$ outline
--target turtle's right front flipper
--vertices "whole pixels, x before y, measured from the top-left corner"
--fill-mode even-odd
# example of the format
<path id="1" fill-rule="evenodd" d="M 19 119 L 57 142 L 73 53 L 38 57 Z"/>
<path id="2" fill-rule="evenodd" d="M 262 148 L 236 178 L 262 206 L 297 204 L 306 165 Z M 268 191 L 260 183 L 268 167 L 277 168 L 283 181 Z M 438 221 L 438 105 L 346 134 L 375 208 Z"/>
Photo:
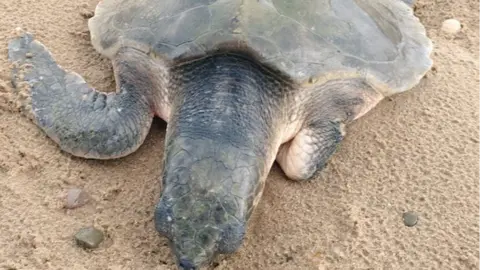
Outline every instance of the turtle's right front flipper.
<path id="1" fill-rule="evenodd" d="M 22 110 L 32 118 L 37 125 L 65 151 L 79 157 L 101 159 L 118 158 L 134 152 L 143 142 L 149 130 L 154 114 L 153 95 L 152 91 L 156 88 L 148 70 L 148 65 L 144 64 L 147 55 L 131 50 L 120 52 L 113 62 L 117 83 L 117 93 L 102 93 L 88 86 L 82 77 L 75 73 L 66 71 L 56 63 L 49 51 L 44 45 L 34 39 L 31 34 L 25 33 L 9 42 L 8 49 L 9 60 L 13 63 L 12 80 L 17 92 L 17 97 L 24 97 Z"/>
<path id="2" fill-rule="evenodd" d="M 362 116 L 371 109 L 383 99 L 383 95 L 376 91 L 361 78 L 353 79 L 333 80 L 321 85 L 303 89 L 302 93 L 307 97 L 301 106 L 304 116 L 303 125 L 293 139 L 283 144 L 280 148 L 277 155 L 277 161 L 288 178 L 295 180 L 308 180 L 312 179 L 314 175 L 325 167 L 328 161 L 335 152 L 337 148 L 346 135 L 345 126 Z"/>

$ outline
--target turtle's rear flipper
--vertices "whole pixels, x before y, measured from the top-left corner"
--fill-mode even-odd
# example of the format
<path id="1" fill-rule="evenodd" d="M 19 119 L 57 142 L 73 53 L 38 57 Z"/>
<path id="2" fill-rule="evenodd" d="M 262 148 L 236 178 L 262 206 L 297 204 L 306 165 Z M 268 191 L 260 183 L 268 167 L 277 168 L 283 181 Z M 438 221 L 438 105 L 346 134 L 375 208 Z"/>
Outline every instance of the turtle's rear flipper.
<path id="1" fill-rule="evenodd" d="M 293 180 L 307 180 L 312 178 L 315 173 L 323 169 L 330 158 L 335 152 L 345 135 L 345 125 L 363 115 L 376 105 L 379 101 L 383 99 L 383 96 L 374 90 L 361 79 L 353 79 L 349 80 L 333 80 L 320 86 L 315 86 L 310 89 L 301 90 L 309 100 L 302 105 L 308 113 L 303 126 L 293 139 L 281 146 L 277 155 L 277 160 L 287 177 Z"/>
<path id="2" fill-rule="evenodd" d="M 146 66 L 129 60 L 136 59 L 141 60 L 143 56 L 131 57 L 140 53 L 131 51 L 120 53 L 113 63 L 117 81 L 117 93 L 102 93 L 88 86 L 82 77 L 75 73 L 66 71 L 57 64 L 48 50 L 44 45 L 34 39 L 31 34 L 23 33 L 8 43 L 8 56 L 13 65 L 12 76 L 13 84 L 18 97 L 23 100 L 23 109 L 48 136 L 58 143 L 61 149 L 74 155 L 86 158 L 106 159 L 121 157 L 133 152 L 142 144 L 149 130 L 153 117 L 153 110 L 151 104 L 151 92 L 154 88 L 146 70 Z"/>

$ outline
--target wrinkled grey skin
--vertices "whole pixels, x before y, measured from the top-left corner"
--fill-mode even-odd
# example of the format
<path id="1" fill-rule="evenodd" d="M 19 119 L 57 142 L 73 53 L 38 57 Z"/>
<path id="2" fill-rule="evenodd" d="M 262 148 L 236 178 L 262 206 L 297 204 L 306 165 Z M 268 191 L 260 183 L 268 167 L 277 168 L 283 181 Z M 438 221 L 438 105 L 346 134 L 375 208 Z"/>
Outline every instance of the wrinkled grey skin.
<path id="1" fill-rule="evenodd" d="M 154 89 L 153 82 L 148 76 L 145 67 L 136 63 L 122 60 L 122 56 L 128 55 L 121 53 L 114 63 L 115 71 L 121 90 L 119 94 L 115 95 L 99 92 L 89 87 L 85 81 L 77 74 L 67 72 L 57 65 L 51 55 L 41 43 L 35 42 L 32 35 L 27 34 L 10 42 L 8 48 L 9 59 L 16 65 L 13 70 L 13 84 L 22 91 L 22 83 L 27 82 L 31 89 L 31 105 L 28 100 L 22 105 L 30 107 L 25 112 L 30 118 L 32 113 L 37 124 L 64 150 L 77 156 L 90 158 L 107 159 L 123 156 L 136 150 L 143 141 L 151 124 L 154 112 L 150 110 L 151 91 L 140 91 L 136 89 Z M 24 68 L 20 64 L 28 64 Z M 134 84 L 131 78 L 135 78 Z M 133 49 L 130 54 L 135 53 Z"/>

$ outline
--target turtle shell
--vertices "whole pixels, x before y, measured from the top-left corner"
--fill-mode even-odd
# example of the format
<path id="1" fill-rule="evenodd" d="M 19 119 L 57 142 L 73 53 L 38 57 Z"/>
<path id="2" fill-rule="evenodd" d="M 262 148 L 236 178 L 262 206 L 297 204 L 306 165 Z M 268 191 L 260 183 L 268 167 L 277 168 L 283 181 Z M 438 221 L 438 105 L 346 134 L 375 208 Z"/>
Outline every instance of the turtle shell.
<path id="1" fill-rule="evenodd" d="M 103 0 L 97 6 L 94 17 L 89 20 L 92 44 L 101 53 L 111 58 L 121 46 L 132 46 L 155 54 L 171 62 L 207 55 L 227 45 L 231 48 L 246 48 L 255 53 L 258 61 L 268 64 L 298 83 L 314 84 L 334 78 L 338 79 L 364 77 L 367 82 L 386 96 L 407 90 L 416 85 L 433 64 L 430 58 L 433 43 L 426 35 L 425 29 L 413 12 L 412 8 L 400 0 L 202 0 Z"/>

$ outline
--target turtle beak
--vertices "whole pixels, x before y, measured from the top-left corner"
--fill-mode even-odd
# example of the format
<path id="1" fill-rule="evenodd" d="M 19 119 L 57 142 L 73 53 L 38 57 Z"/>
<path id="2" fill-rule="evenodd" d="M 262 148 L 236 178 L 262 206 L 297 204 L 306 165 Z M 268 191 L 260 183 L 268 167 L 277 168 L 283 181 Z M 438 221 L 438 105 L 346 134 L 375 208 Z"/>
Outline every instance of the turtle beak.
<path id="1" fill-rule="evenodd" d="M 180 270 L 195 270 L 200 269 L 194 265 L 194 263 L 187 259 L 180 259 L 178 263 L 178 266 Z"/>
<path id="2" fill-rule="evenodd" d="M 173 254 L 174 254 L 177 267 L 178 270 L 198 270 L 202 268 L 203 267 L 208 266 L 208 262 L 212 261 L 210 260 L 205 259 L 199 261 L 199 258 L 195 258 L 195 262 L 193 259 L 181 254 L 176 248 L 175 244 L 172 240 L 168 240 L 168 245 Z"/>
<path id="3" fill-rule="evenodd" d="M 179 270 L 194 270 L 203 269 L 204 267 L 208 267 L 212 262 L 213 258 L 218 253 L 212 254 L 209 255 L 211 256 L 192 256 L 192 254 L 188 254 L 188 250 L 186 255 L 185 252 L 181 253 L 179 253 L 183 251 L 181 250 L 176 250 L 174 246 L 173 249 L 176 259 L 176 263 Z M 173 246 L 175 245 L 170 245 Z"/>

